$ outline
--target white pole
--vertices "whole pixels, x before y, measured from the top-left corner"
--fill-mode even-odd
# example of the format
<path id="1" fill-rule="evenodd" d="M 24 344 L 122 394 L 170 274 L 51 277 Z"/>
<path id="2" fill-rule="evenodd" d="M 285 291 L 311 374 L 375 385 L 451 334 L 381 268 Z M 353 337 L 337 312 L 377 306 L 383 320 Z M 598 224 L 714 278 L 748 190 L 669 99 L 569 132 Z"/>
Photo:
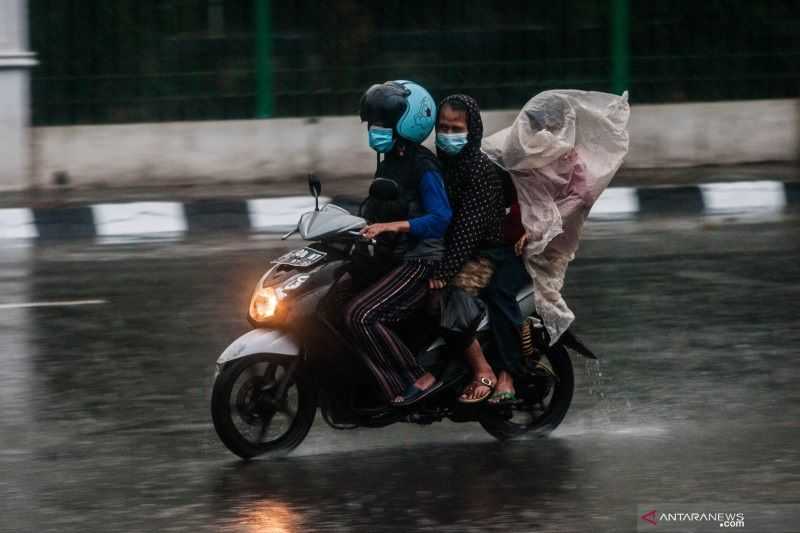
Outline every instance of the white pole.
<path id="1" fill-rule="evenodd" d="M 0 0 L 0 190 L 18 190 L 28 187 L 31 183 L 30 102 L 30 69 L 37 64 L 34 53 L 28 49 L 27 0 Z"/>

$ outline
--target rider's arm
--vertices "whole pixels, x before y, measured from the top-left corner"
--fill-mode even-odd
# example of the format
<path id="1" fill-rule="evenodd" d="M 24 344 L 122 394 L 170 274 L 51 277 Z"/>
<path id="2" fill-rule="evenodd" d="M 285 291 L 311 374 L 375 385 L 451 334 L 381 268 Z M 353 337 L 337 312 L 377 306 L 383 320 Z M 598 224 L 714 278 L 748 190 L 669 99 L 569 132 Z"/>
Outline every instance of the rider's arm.
<path id="1" fill-rule="evenodd" d="M 409 220 L 409 231 L 412 236 L 422 239 L 438 239 L 443 238 L 452 217 L 452 212 L 441 175 L 438 171 L 428 170 L 422 176 L 419 187 L 423 210 L 426 214 Z"/>

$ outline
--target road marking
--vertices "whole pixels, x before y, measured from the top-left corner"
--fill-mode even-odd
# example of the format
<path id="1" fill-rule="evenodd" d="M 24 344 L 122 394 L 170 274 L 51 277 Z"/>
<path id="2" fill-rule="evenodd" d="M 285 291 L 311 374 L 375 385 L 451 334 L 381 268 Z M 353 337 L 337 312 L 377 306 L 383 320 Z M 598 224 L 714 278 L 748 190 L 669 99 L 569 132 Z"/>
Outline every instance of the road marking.
<path id="1" fill-rule="evenodd" d="M 247 203 L 251 229 L 258 230 L 288 231 L 296 226 L 301 215 L 305 212 L 314 210 L 315 202 L 312 197 L 304 196 L 290 196 L 292 197 L 249 199 Z M 319 206 L 331 202 L 329 197 L 319 197 Z"/>
<path id="2" fill-rule="evenodd" d="M 32 239 L 38 237 L 38 232 L 36 228 L 32 209 L 22 208 L 10 208 L 8 209 L 0 209 L 0 239 Z"/>
<path id="3" fill-rule="evenodd" d="M 613 187 L 605 190 L 596 201 L 590 212 L 589 219 L 625 217 L 630 216 L 638 212 L 639 208 L 638 199 L 635 188 L 631 187 Z"/>
<path id="4" fill-rule="evenodd" d="M 755 210 L 774 211 L 781 211 L 786 204 L 786 196 L 783 183 L 776 181 L 746 181 L 741 182 L 700 184 L 702 194 L 706 212 L 739 212 Z"/>
<path id="5" fill-rule="evenodd" d="M 141 245 L 180 242 L 184 241 L 186 236 L 185 233 L 153 233 L 149 234 L 122 235 L 116 236 L 99 236 L 95 238 L 94 242 L 99 245 Z"/>
<path id="6" fill-rule="evenodd" d="M 65 307 L 72 306 L 95 305 L 99 305 L 108 303 L 108 300 L 98 299 L 93 300 L 58 301 L 46 302 L 24 302 L 18 303 L 0 304 L 0 309 L 36 308 L 39 307 Z"/>
<path id="7" fill-rule="evenodd" d="M 103 237 L 107 236 L 136 235 L 167 233 L 181 233 L 187 231 L 187 226 L 182 204 L 178 202 L 132 202 L 134 203 L 108 204 L 96 204 L 92 206 L 94 216 L 97 235 Z"/>

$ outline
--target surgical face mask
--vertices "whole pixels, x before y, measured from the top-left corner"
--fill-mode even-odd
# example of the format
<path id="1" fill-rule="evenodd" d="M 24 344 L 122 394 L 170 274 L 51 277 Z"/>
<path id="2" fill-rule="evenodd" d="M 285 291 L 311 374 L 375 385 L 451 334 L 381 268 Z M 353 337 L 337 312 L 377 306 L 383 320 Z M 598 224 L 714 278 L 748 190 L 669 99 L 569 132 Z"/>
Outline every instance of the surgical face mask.
<path id="1" fill-rule="evenodd" d="M 455 133 L 449 134 L 441 133 L 437 133 L 436 140 L 436 145 L 447 154 L 452 155 L 458 154 L 467 144 L 467 133 Z"/>
<path id="2" fill-rule="evenodd" d="M 369 146 L 378 153 L 388 153 L 393 147 L 395 142 L 392 129 L 374 126 L 371 126 L 368 131 L 369 135 Z"/>

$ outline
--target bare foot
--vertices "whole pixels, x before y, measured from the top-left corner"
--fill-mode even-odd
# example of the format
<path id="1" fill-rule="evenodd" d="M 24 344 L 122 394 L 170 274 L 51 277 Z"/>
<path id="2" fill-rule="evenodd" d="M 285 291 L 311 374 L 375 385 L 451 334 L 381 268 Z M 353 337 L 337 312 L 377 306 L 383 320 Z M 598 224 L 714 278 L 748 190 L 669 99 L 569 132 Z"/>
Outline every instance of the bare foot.
<path id="1" fill-rule="evenodd" d="M 499 374 L 496 387 L 495 388 L 495 393 L 515 393 L 514 383 L 512 377 L 509 373 L 505 371 L 501 371 Z"/>
<path id="2" fill-rule="evenodd" d="M 427 389 L 435 383 L 435 377 L 429 372 L 427 372 L 422 376 L 415 382 L 415 386 L 420 389 L 425 390 Z"/>
<path id="3" fill-rule="evenodd" d="M 489 404 L 497 404 L 504 401 L 515 399 L 515 390 L 512 376 L 507 371 L 501 371 L 499 374 L 498 381 L 496 386 L 494 392 L 488 400 Z"/>

